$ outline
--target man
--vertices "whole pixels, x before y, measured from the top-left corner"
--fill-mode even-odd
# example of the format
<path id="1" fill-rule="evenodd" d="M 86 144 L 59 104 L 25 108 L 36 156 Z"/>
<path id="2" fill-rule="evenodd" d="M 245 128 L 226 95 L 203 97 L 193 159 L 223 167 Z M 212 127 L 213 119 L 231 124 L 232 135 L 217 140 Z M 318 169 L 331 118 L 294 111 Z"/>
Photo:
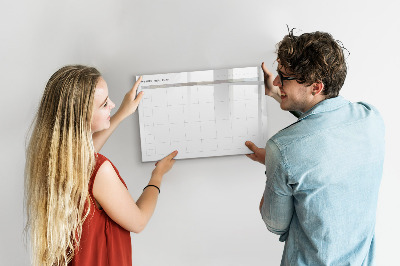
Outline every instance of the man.
<path id="1" fill-rule="evenodd" d="M 281 236 L 279 240 L 285 242 L 281 265 L 372 265 L 374 261 L 375 240 L 374 231 L 377 201 L 380 182 L 382 175 L 384 152 L 384 126 L 382 118 L 374 107 L 365 103 L 352 103 L 339 96 L 339 92 L 345 80 L 347 69 L 342 47 L 327 33 L 320 32 L 306 33 L 296 37 L 291 30 L 278 45 L 277 51 L 278 75 L 274 78 L 267 68 L 262 64 L 265 83 L 265 93 L 280 102 L 281 109 L 290 111 L 299 116 L 297 121 L 279 132 L 268 140 L 265 149 L 259 148 L 249 141 L 245 143 L 253 153 L 246 156 L 252 159 L 266 165 L 266 187 L 260 203 L 260 211 L 267 228 L 272 232 Z"/>

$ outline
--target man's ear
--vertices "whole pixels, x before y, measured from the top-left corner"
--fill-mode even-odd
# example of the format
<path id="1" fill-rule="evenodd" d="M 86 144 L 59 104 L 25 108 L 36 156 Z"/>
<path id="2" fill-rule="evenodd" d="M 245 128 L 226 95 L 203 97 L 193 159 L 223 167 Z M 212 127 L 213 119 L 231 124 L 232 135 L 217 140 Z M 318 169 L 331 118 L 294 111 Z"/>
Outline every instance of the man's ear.
<path id="1" fill-rule="evenodd" d="M 312 95 L 317 95 L 321 93 L 324 87 L 324 84 L 321 82 L 315 82 L 317 83 L 313 83 L 312 86 Z"/>

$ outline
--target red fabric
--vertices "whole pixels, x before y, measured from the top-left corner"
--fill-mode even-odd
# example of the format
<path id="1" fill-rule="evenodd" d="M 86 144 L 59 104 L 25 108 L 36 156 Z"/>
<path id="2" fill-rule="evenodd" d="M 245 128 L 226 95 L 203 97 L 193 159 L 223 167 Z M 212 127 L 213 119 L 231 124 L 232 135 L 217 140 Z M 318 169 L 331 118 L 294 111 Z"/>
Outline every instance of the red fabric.
<path id="1" fill-rule="evenodd" d="M 90 205 L 90 212 L 83 225 L 82 230 L 82 235 L 79 250 L 75 250 L 75 255 L 69 265 L 74 266 L 88 266 L 99 265 L 97 266 L 114 265 L 123 266 L 128 265 L 132 265 L 132 253 L 130 232 L 126 230 L 113 221 L 106 213 L 104 210 L 97 208 L 93 195 L 93 184 L 99 168 L 105 161 L 109 161 L 106 157 L 100 154 L 96 154 L 96 164 L 89 183 Z M 122 183 L 126 186 L 118 171 L 110 161 Z"/>

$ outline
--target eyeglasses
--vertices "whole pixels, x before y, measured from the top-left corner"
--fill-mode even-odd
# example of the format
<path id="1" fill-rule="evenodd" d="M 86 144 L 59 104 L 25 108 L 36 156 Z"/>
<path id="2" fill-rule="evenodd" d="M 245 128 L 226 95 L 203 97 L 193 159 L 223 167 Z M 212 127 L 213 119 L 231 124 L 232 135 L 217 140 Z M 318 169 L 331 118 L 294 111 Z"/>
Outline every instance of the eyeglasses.
<path id="1" fill-rule="evenodd" d="M 282 72 L 279 70 L 277 70 L 280 80 L 282 86 L 283 88 L 283 81 L 286 80 L 295 80 L 298 78 L 294 77 L 287 77 L 283 76 Z"/>

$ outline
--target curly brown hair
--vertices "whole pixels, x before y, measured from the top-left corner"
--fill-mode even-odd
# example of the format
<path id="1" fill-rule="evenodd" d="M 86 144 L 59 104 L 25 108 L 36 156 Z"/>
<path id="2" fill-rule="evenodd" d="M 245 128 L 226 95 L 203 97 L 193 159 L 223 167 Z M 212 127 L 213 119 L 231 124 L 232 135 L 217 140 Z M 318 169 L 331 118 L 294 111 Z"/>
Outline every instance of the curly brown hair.
<path id="1" fill-rule="evenodd" d="M 328 98 L 332 98 L 338 96 L 339 92 L 343 85 L 347 74 L 347 67 L 344 55 L 343 50 L 348 50 L 343 47 L 340 41 L 334 40 L 330 33 L 321 32 L 317 31 L 312 33 L 305 33 L 299 36 L 295 36 L 292 29 L 277 45 L 277 60 L 285 69 L 288 74 L 295 76 L 300 84 L 304 83 L 308 86 L 315 82 L 321 82 L 325 85 L 322 93 Z"/>

